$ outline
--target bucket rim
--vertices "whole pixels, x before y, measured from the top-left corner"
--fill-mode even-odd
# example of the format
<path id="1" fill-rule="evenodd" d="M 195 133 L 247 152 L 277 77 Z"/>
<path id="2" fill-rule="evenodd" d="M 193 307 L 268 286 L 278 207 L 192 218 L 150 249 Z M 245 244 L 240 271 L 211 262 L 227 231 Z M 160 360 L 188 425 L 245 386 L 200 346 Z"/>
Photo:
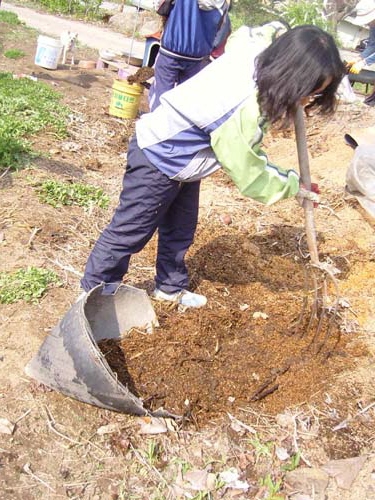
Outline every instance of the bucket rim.
<path id="1" fill-rule="evenodd" d="M 62 48 L 63 46 L 62 42 L 60 40 L 44 35 L 39 35 L 37 41 L 38 39 L 38 44 L 45 44 L 54 46 L 57 48 Z M 44 42 L 42 41 L 45 40 Z"/>
<path id="2" fill-rule="evenodd" d="M 117 84 L 121 85 L 119 86 L 124 86 L 129 87 L 134 89 L 138 89 L 142 91 L 143 93 L 144 86 L 136 82 L 132 83 L 129 83 L 126 79 L 116 78 L 114 80 L 113 86 Z"/>

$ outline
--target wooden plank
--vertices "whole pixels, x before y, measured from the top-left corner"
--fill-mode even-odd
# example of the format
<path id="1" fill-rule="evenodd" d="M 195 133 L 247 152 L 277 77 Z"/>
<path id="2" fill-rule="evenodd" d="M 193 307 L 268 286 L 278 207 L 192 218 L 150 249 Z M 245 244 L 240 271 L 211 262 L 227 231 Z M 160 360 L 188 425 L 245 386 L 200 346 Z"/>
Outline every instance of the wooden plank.
<path id="1" fill-rule="evenodd" d="M 105 69 L 106 68 L 112 68 L 110 67 L 117 69 L 125 69 L 131 66 L 128 64 L 123 60 L 110 60 L 102 58 L 99 58 L 98 61 L 99 65 L 101 62 Z"/>

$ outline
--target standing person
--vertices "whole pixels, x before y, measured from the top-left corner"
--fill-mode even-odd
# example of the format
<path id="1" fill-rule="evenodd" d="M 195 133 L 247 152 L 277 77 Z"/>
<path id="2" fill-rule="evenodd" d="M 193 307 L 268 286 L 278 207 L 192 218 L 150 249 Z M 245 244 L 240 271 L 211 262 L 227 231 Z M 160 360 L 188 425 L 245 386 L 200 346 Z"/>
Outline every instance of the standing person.
<path id="1" fill-rule="evenodd" d="M 232 31 L 231 23 L 229 13 L 232 7 L 232 0 L 229 0 L 227 12 L 224 15 L 221 22 L 213 43 L 213 47 L 210 56 L 210 60 L 215 59 L 224 53 L 226 43 Z"/>
<path id="2" fill-rule="evenodd" d="M 160 97 L 163 93 L 188 79 L 197 73 L 205 66 L 214 46 L 215 37 L 229 8 L 228 0 L 174 0 L 171 10 L 165 23 L 158 53 L 154 68 L 154 80 L 149 93 L 149 102 L 150 110 L 152 111 L 160 104 Z"/>
<path id="3" fill-rule="evenodd" d="M 200 180 L 222 167 L 238 187 L 242 194 L 267 205 L 294 196 L 314 199 L 314 193 L 301 189 L 299 176 L 293 169 L 282 169 L 271 163 L 261 148 L 262 139 L 268 124 L 291 121 L 299 105 L 306 105 L 312 102 L 324 113 L 334 112 L 336 91 L 345 70 L 333 38 L 329 34 L 314 26 L 299 26 L 283 34 L 269 45 L 272 33 L 278 29 L 268 25 L 260 28 L 242 27 L 229 38 L 225 53 L 187 81 L 164 94 L 160 104 L 153 112 L 144 115 L 136 122 L 136 132 L 129 145 L 126 170 L 118 206 L 111 221 L 99 237 L 89 257 L 81 284 L 85 292 L 104 282 L 103 293 L 114 293 L 127 271 L 131 255 L 143 249 L 157 230 L 158 240 L 154 297 L 159 300 L 172 301 L 188 307 L 200 307 L 206 304 L 206 297 L 188 290 L 189 284 L 188 272 L 185 263 L 185 255 L 193 241 L 198 218 Z"/>
<path id="4" fill-rule="evenodd" d="M 375 0 L 361 0 L 356 7 L 356 14 L 355 19 L 357 24 L 361 26 L 368 26 L 370 31 L 368 43 L 365 49 L 361 53 L 357 60 L 349 62 L 350 72 L 354 74 L 358 74 L 362 70 L 375 63 Z M 375 91 L 365 99 L 364 103 L 371 106 L 375 106 Z"/>

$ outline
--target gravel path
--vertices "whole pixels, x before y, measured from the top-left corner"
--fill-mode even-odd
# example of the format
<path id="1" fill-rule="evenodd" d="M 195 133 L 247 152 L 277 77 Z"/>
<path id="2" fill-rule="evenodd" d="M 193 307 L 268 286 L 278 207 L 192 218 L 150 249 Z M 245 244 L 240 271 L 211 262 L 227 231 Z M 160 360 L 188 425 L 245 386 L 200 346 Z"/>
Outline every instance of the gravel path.
<path id="1" fill-rule="evenodd" d="M 2 2 L 1 9 L 16 13 L 19 19 L 28 26 L 33 28 L 45 35 L 59 38 L 62 31 L 69 30 L 78 33 L 78 37 L 79 43 L 94 49 L 100 50 L 104 49 L 125 51 L 136 57 L 143 58 L 144 50 L 144 42 L 140 42 L 126 37 L 120 33 L 114 32 L 107 28 L 47 14 L 40 13 L 28 8 L 16 6 L 10 3 Z"/>

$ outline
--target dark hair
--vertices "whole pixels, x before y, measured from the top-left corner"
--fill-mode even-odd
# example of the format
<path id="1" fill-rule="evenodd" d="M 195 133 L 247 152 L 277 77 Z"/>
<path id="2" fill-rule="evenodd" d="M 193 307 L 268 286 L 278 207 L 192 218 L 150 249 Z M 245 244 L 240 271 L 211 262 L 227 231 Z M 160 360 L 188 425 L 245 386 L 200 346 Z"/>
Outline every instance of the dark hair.
<path id="1" fill-rule="evenodd" d="M 256 63 L 256 79 L 258 90 L 258 99 L 261 111 L 271 123 L 284 119 L 288 122 L 292 119 L 299 103 L 302 98 L 311 95 L 322 86 L 327 79 L 331 79 L 331 82 L 323 92 L 321 96 L 316 98 L 315 104 L 325 113 L 332 113 L 335 108 L 336 100 L 335 95 L 339 84 L 345 74 L 345 68 L 336 45 L 332 36 L 318 27 L 310 25 L 302 25 L 294 28 L 283 34 L 258 56 Z"/>

